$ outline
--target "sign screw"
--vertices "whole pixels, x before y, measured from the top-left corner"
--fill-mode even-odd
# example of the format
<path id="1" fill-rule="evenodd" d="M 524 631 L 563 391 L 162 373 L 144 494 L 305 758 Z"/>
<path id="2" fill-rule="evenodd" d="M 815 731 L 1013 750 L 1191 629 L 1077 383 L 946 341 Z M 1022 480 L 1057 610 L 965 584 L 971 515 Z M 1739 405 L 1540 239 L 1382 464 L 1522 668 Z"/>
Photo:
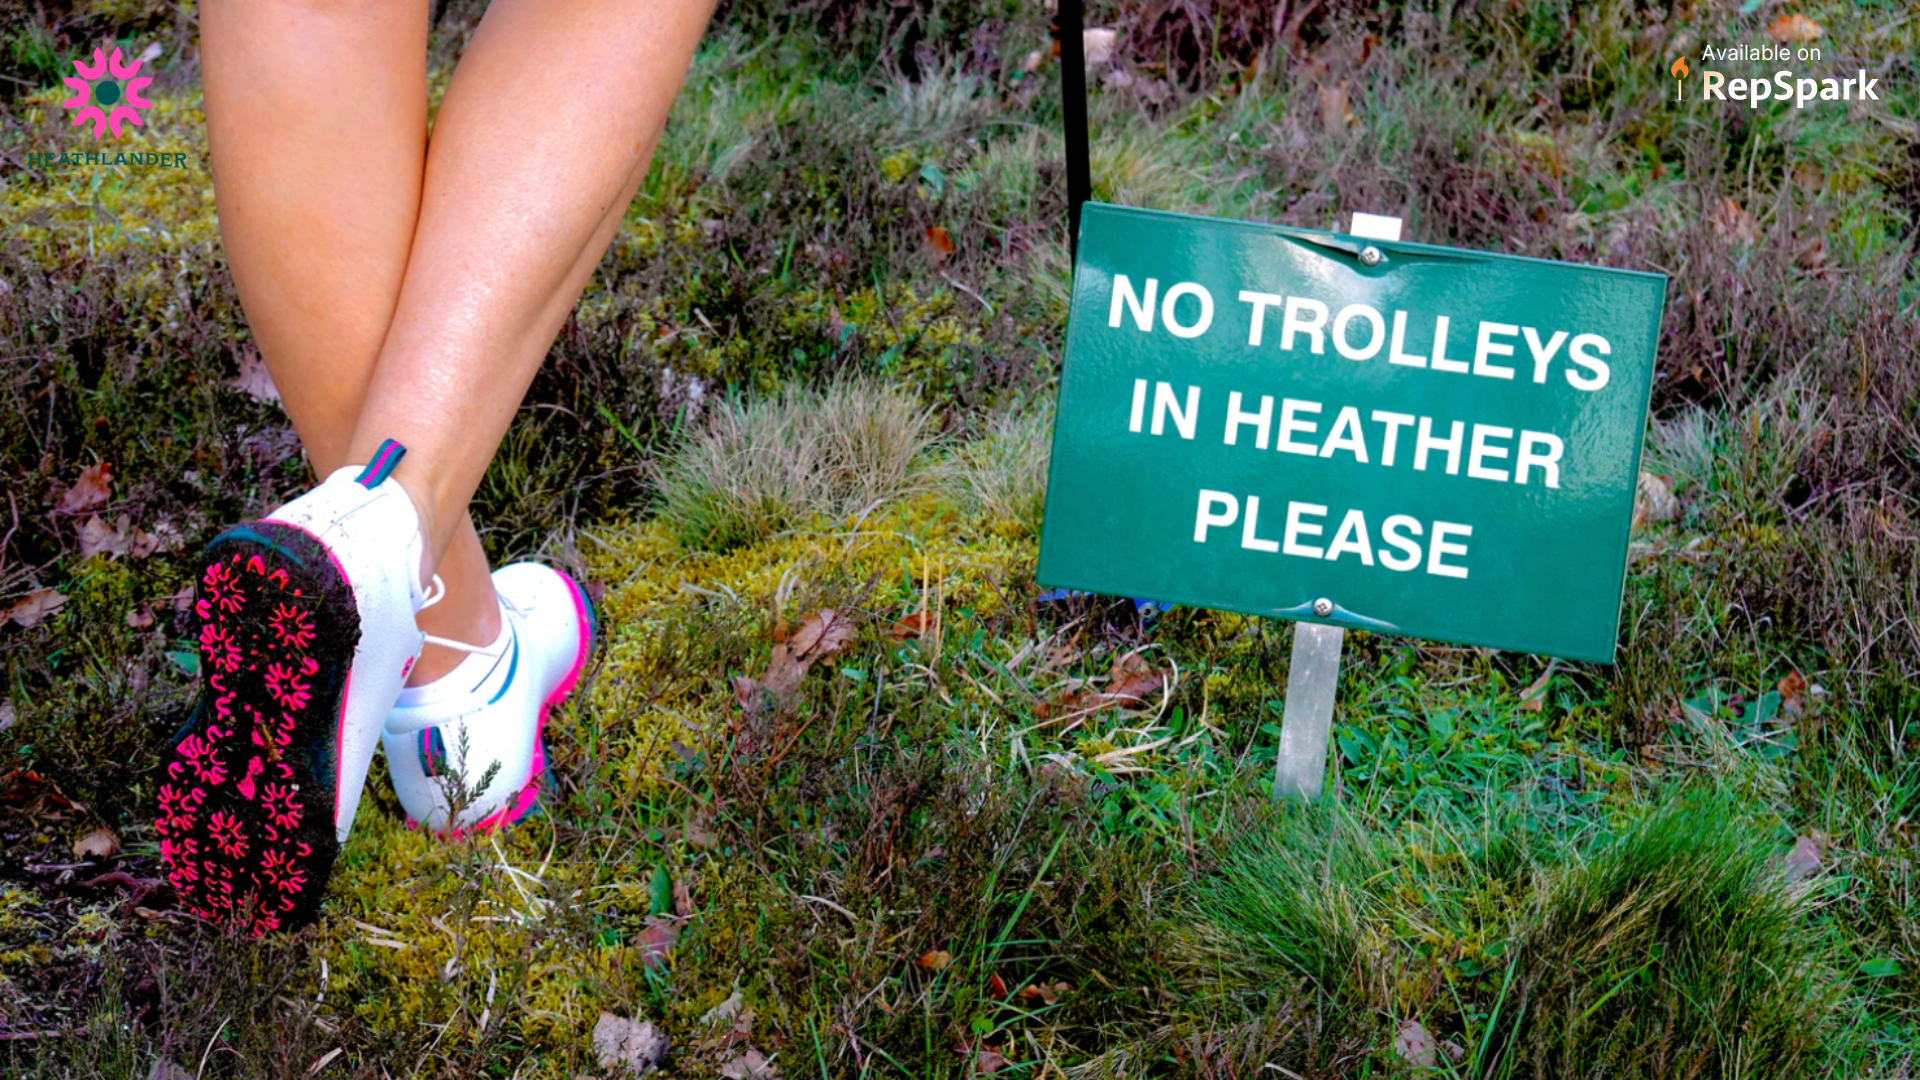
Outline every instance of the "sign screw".
<path id="1" fill-rule="evenodd" d="M 1330 599 L 1322 597 L 1315 600 L 1312 605 L 1312 609 L 1315 615 L 1321 617 L 1327 617 L 1333 613 L 1334 605 Z"/>
<path id="2" fill-rule="evenodd" d="M 1384 257 L 1381 251 L 1376 247 L 1369 245 L 1362 249 L 1359 255 L 1360 260 L 1363 265 L 1370 267 L 1375 266 L 1382 262 Z"/>

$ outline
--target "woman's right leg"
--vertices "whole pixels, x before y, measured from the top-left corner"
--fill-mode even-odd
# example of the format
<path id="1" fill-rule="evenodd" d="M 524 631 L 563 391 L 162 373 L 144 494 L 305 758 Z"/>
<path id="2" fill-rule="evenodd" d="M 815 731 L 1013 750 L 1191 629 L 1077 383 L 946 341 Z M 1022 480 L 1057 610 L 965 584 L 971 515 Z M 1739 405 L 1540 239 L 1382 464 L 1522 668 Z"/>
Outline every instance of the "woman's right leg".
<path id="1" fill-rule="evenodd" d="M 155 824 L 164 869 L 185 910 L 222 924 L 261 933 L 311 919 L 360 803 L 369 764 L 403 682 L 420 667 L 420 518 L 406 492 L 366 471 L 358 483 L 333 479 L 261 520 L 232 528 L 210 543 L 200 565 L 196 605 L 202 702 L 170 747 Z M 201 5 L 203 78 L 217 201 L 226 254 L 252 331 L 315 470 L 324 478 L 345 464 L 405 272 L 420 204 L 426 136 L 427 0 L 207 0 Z M 472 525 L 462 521 L 455 544 L 470 558 L 443 560 L 441 572 L 497 624 L 498 606 Z M 459 606 L 445 603 L 425 613 L 442 618 Z M 491 639 L 457 627 L 447 637 Z"/>
<path id="2" fill-rule="evenodd" d="M 426 51 L 429 26 L 427 0 L 205 0 L 201 9 L 204 85 L 218 209 L 225 250 L 252 332 L 318 477 L 343 466 L 373 371 L 395 309 L 419 212 L 427 139 Z M 486 644 L 500 629 L 485 553 L 470 520 L 463 522 L 437 570 L 448 588 L 445 601 L 418 615 L 421 630 L 440 637 Z M 463 654 L 429 645 L 409 675 L 412 683 L 428 682 L 458 663 Z"/>

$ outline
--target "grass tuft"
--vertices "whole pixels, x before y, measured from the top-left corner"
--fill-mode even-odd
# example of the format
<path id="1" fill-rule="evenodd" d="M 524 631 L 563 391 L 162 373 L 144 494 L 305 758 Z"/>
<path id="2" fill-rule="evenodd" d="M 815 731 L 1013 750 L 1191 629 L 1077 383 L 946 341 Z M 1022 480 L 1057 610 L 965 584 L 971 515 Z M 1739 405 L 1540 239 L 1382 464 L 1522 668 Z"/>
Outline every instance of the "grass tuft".
<path id="1" fill-rule="evenodd" d="M 855 378 L 836 382 L 820 392 L 792 386 L 772 398 L 724 401 L 711 411 L 704 428 L 664 461 L 660 476 L 661 516 L 685 545 L 723 552 L 817 518 L 843 522 L 917 490 L 926 479 L 925 453 L 934 444 L 933 414 L 905 390 Z"/>
<path id="2" fill-rule="evenodd" d="M 986 519 L 992 526 L 1012 529 L 1020 537 L 1038 534 L 1044 504 L 1053 425 L 1051 408 L 1006 413 L 992 419 L 981 437 L 956 449 L 941 463 L 940 478 L 949 498 L 957 505 Z"/>

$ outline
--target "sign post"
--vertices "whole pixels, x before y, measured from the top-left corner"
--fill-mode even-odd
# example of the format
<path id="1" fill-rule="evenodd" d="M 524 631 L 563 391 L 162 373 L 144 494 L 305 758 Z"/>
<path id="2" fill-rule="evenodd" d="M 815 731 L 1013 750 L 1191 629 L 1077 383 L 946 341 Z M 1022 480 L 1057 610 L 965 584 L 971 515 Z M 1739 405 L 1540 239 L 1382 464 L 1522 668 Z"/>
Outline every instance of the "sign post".
<path id="1" fill-rule="evenodd" d="M 1397 220 L 1356 214 L 1352 233 L 1337 234 L 1088 203 L 1084 206 L 1037 579 L 1047 585 L 1296 620 L 1275 792 L 1313 798 L 1321 789 L 1344 630 L 1357 629 L 1608 663 L 1613 657 L 1634 495 L 1665 287 L 1662 275 L 1399 242 Z"/>
<path id="2" fill-rule="evenodd" d="M 1322 789 L 1345 630 L 1338 626 L 1304 623 L 1296 625 L 1283 710 L 1281 736 L 1276 761 L 1274 792 L 1276 798 L 1295 797 L 1309 801 L 1317 799 Z M 1395 241 L 1401 238 L 1401 218 L 1355 212 L 1349 234 L 1372 239 Z M 1318 599 L 1316 614 L 1331 614 L 1331 601 Z"/>

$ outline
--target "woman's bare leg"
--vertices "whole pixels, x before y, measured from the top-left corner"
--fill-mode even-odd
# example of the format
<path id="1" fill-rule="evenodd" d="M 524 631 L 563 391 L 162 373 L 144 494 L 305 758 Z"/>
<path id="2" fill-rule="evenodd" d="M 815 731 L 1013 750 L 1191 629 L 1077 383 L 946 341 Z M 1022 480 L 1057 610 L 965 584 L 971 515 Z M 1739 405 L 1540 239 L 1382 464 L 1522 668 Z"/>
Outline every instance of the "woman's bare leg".
<path id="1" fill-rule="evenodd" d="M 454 546 L 466 508 L 540 363 L 603 253 L 641 179 L 712 8 L 712 0 L 495 0 L 458 66 L 436 121 L 428 154 L 420 212 L 398 301 L 349 448 L 349 459 L 364 460 L 388 437 L 410 450 L 395 474 L 420 506 L 433 554 L 444 559 Z"/>
<path id="2" fill-rule="evenodd" d="M 427 0 L 206 0 L 201 9 L 205 98 L 223 243 L 252 332 L 315 471 L 322 476 L 352 461 L 348 448 L 398 301 L 418 218 L 427 144 Z M 457 640 L 491 642 L 499 627 L 486 556 L 465 513 L 451 519 L 451 537 L 438 569 L 448 589 L 446 600 L 419 616 L 423 631 Z M 411 682 L 429 681 L 452 667 L 464 654 L 430 646 L 413 669 Z"/>

